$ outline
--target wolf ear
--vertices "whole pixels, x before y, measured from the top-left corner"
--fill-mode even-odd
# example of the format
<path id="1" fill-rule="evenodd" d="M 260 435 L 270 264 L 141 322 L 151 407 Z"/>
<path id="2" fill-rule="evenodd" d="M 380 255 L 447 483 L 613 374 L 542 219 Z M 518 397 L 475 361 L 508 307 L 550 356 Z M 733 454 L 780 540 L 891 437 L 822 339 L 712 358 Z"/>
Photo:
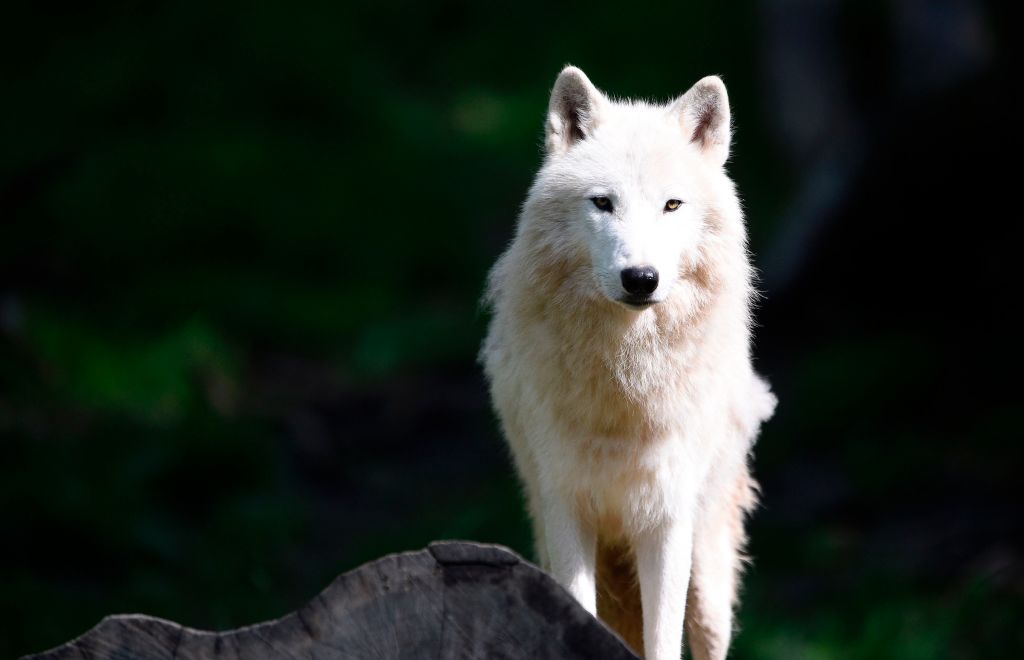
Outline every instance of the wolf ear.
<path id="1" fill-rule="evenodd" d="M 546 146 L 549 154 L 564 153 L 574 144 L 590 135 L 599 120 L 600 110 L 607 102 L 606 98 L 589 80 L 581 70 L 573 66 L 567 66 L 561 72 L 552 90 L 546 124 Z"/>
<path id="2" fill-rule="evenodd" d="M 718 76 L 709 76 L 702 79 L 672 104 L 672 111 L 676 113 L 684 132 L 709 160 L 716 166 L 722 166 L 728 158 L 731 134 L 729 102 L 725 86 Z"/>

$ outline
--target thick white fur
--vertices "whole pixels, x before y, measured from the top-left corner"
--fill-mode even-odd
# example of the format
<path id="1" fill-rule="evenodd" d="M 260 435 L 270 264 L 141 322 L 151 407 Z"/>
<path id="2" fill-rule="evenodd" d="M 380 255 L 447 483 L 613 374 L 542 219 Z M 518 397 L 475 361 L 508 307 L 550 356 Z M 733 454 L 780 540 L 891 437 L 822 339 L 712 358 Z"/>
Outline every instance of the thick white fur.
<path id="1" fill-rule="evenodd" d="M 724 658 L 729 645 L 743 512 L 753 501 L 746 460 L 761 422 L 771 416 L 776 400 L 752 369 L 750 353 L 750 309 L 753 292 L 742 212 L 734 188 L 723 167 L 728 154 L 730 124 L 727 94 L 719 78 L 706 78 L 669 106 L 609 100 L 575 67 L 566 67 L 554 85 L 546 128 L 547 154 L 523 208 L 514 239 L 490 274 L 488 298 L 494 314 L 481 355 L 499 415 L 534 519 L 538 553 L 544 566 L 593 614 L 597 609 L 595 558 L 599 543 L 626 544 L 634 557 L 643 608 L 643 646 L 649 659 L 679 659 L 688 589 L 701 619 L 687 622 L 688 630 L 701 629 L 702 647 L 692 649 L 696 657 Z M 653 305 L 639 310 L 619 302 L 624 294 L 618 273 L 625 267 L 654 266 L 661 276 Z M 599 195 L 611 199 L 615 211 L 603 212 L 590 199 Z M 685 202 L 674 213 L 664 210 L 669 198 Z"/>

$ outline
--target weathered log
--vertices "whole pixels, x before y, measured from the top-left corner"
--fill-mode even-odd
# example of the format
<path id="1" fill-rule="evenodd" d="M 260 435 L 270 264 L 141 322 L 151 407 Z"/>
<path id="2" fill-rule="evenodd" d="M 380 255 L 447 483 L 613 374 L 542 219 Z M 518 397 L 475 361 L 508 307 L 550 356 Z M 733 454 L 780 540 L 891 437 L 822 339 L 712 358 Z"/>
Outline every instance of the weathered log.
<path id="1" fill-rule="evenodd" d="M 507 549 L 498 546 L 459 542 L 438 542 L 421 551 L 390 555 L 342 575 L 305 606 L 279 619 L 224 632 L 200 631 L 146 615 L 110 615 L 82 636 L 55 649 L 28 657 L 37 660 L 210 660 L 329 659 L 362 660 L 442 658 L 477 659 L 633 659 L 637 658 L 615 634 L 584 610 L 574 598 L 545 573 Z"/>

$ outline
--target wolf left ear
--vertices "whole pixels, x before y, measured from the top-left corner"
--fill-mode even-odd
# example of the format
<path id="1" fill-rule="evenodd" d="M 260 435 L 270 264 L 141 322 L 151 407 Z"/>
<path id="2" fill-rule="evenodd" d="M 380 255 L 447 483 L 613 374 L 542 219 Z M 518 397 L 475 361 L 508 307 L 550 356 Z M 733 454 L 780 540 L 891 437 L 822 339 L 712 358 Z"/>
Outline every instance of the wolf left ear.
<path id="1" fill-rule="evenodd" d="M 672 104 L 672 109 L 677 115 L 684 133 L 688 134 L 690 139 L 715 166 L 723 166 L 728 157 L 731 137 L 730 114 L 727 92 L 724 84 L 718 76 L 709 76 L 700 80 L 689 90 Z"/>
<path id="2" fill-rule="evenodd" d="M 583 71 L 573 66 L 566 66 L 560 73 L 551 92 L 547 120 L 545 124 L 546 137 L 545 142 L 549 154 L 563 153 L 573 145 L 589 136 L 598 122 L 601 109 L 606 104 L 606 98 L 590 81 Z"/>

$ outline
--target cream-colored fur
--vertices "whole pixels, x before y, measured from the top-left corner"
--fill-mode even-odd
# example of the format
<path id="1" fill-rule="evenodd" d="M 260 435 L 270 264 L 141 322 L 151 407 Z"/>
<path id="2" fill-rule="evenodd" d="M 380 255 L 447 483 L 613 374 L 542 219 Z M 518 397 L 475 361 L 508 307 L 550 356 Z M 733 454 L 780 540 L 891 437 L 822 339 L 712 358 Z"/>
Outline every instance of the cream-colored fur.
<path id="1" fill-rule="evenodd" d="M 514 240 L 491 271 L 488 293 L 494 316 L 481 355 L 504 431 L 527 496 L 541 562 L 591 613 L 600 613 L 633 646 L 655 660 L 679 659 L 685 618 L 693 658 L 725 658 L 729 645 L 745 514 L 753 504 L 753 487 L 746 461 L 761 422 L 771 416 L 776 400 L 751 367 L 750 310 L 754 293 L 741 207 L 724 167 L 730 143 L 730 117 L 725 87 L 717 77 L 705 78 L 671 105 L 613 101 L 597 90 L 580 70 L 568 66 L 555 82 L 546 123 L 546 157 L 523 208 Z M 626 298 L 619 272 L 634 266 L 654 267 L 661 278 L 648 306 L 634 306 Z M 667 200 L 680 200 L 677 210 L 669 211 Z M 607 198 L 603 209 L 593 198 Z"/>

